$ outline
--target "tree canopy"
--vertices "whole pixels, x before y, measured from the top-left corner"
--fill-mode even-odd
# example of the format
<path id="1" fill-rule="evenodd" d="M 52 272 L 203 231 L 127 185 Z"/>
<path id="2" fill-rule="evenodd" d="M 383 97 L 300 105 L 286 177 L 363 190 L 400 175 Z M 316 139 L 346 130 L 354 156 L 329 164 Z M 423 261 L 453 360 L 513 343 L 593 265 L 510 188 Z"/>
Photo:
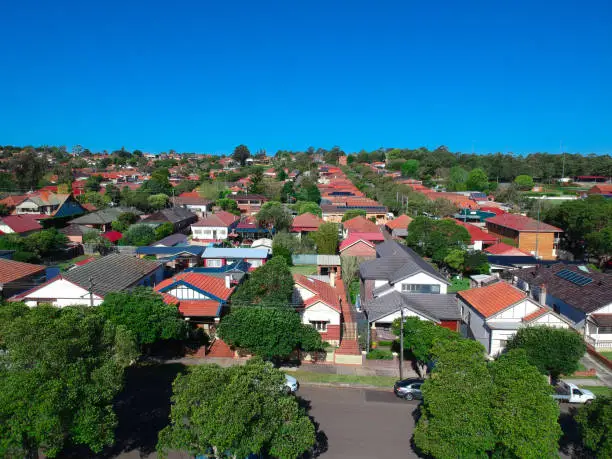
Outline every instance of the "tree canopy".
<path id="1" fill-rule="evenodd" d="M 307 201 L 303 201 L 295 204 L 295 209 L 299 215 L 306 213 L 310 213 L 319 217 L 323 216 L 322 215 L 322 210 L 320 206 L 315 202 Z"/>
<path id="2" fill-rule="evenodd" d="M 258 224 L 262 227 L 277 231 L 284 230 L 289 228 L 293 220 L 291 214 L 280 202 L 274 201 L 270 201 L 263 204 L 256 216 Z"/>
<path id="3" fill-rule="evenodd" d="M 338 228 L 337 224 L 330 222 L 325 222 L 319 226 L 317 231 L 310 233 L 310 237 L 314 240 L 316 245 L 318 254 L 336 254 L 337 252 L 339 239 L 338 232 Z"/>
<path id="4" fill-rule="evenodd" d="M 412 178 L 416 176 L 420 165 L 419 161 L 415 159 L 409 159 L 404 162 L 401 166 L 401 171 L 403 176 L 408 177 L 412 177 Z"/>
<path id="5" fill-rule="evenodd" d="M 290 304 L 294 286 L 293 277 L 284 257 L 279 257 L 275 256 L 262 266 L 259 267 L 252 272 L 249 277 L 236 291 L 232 296 L 231 300 L 233 305 L 268 304 L 280 304 L 285 305 Z"/>
<path id="6" fill-rule="evenodd" d="M 578 425 L 583 445 L 591 457 L 604 458 L 612 457 L 612 397 L 598 397 L 592 403 L 580 408 L 575 418 Z"/>
<path id="7" fill-rule="evenodd" d="M 352 219 L 356 217 L 361 216 L 366 217 L 367 214 L 365 210 L 361 209 L 351 209 L 347 211 L 346 211 L 343 216 L 340 222 L 344 222 Z"/>
<path id="8" fill-rule="evenodd" d="M 0 344 L 2 352 L 0 363 L 0 456 L 5 457 L 32 457 L 40 449 L 49 457 L 55 457 L 67 441 L 87 446 L 97 453 L 114 442 L 114 432 L 117 422 L 113 409 L 114 398 L 122 388 L 124 370 L 138 354 L 129 332 L 122 326 L 117 327 L 106 321 L 94 308 L 78 307 L 57 308 L 44 305 L 31 308 L 19 303 L 0 306 Z"/>
<path id="9" fill-rule="evenodd" d="M 237 162 L 242 166 L 246 165 L 246 161 L 251 155 L 250 151 L 246 145 L 241 144 L 236 147 L 232 155 L 232 159 Z"/>
<path id="10" fill-rule="evenodd" d="M 467 190 L 472 191 L 487 191 L 489 188 L 489 184 L 488 177 L 486 173 L 483 169 L 479 168 L 475 168 L 470 171 L 467 178 L 466 182 L 466 186 Z"/>
<path id="11" fill-rule="evenodd" d="M 419 216 L 414 218 L 408 227 L 408 235 L 406 239 L 407 244 L 422 256 L 431 257 L 434 261 L 443 262 L 452 249 L 463 249 L 470 243 L 471 239 L 467 229 L 451 220 L 434 220 L 423 216 Z"/>
<path id="12" fill-rule="evenodd" d="M 243 366 L 220 367 L 216 365 L 202 365 L 191 368 L 187 374 L 179 376 L 174 380 L 170 424 L 159 433 L 158 451 L 163 458 L 170 449 L 186 451 L 193 455 L 211 455 L 216 458 L 227 457 L 245 458 L 251 453 L 287 459 L 296 459 L 315 445 L 315 427 L 295 398 L 282 391 L 285 380 L 283 373 L 258 359 L 252 359 Z"/>
<path id="13" fill-rule="evenodd" d="M 534 184 L 533 178 L 529 175 L 518 175 L 514 180 L 514 182 L 519 189 L 527 191 L 527 190 L 531 190 L 533 188 Z"/>
<path id="14" fill-rule="evenodd" d="M 141 223 L 132 225 L 124 232 L 120 244 L 125 245 L 144 246 L 149 244 L 157 240 L 157 237 L 154 229 L 148 224 Z"/>
<path id="15" fill-rule="evenodd" d="M 577 371 L 579 362 L 586 351 L 586 346 L 581 336 L 573 331 L 566 329 L 547 327 L 521 327 L 516 334 L 508 340 L 506 347 L 508 351 L 515 349 L 523 349 L 530 363 L 536 367 L 543 374 L 550 375 L 554 380 L 562 374 L 569 375 Z"/>

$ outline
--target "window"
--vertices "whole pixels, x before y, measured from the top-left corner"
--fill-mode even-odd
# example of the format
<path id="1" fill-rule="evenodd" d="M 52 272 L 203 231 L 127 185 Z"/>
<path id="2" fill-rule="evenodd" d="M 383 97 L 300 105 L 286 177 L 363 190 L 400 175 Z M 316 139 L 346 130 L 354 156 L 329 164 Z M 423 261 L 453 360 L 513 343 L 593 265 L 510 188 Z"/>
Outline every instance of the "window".
<path id="1" fill-rule="evenodd" d="M 247 259 L 246 261 L 252 265 L 250 266 L 254 268 L 262 266 L 262 264 L 263 264 L 261 259 Z"/>
<path id="2" fill-rule="evenodd" d="M 503 339 L 500 339 L 499 342 L 500 349 L 504 349 L 505 348 L 507 344 L 507 340 Z"/>
<path id="3" fill-rule="evenodd" d="M 440 294 L 440 285 L 420 284 L 402 284 L 402 292 L 407 293 L 427 293 Z"/>
<path id="4" fill-rule="evenodd" d="M 322 332 L 326 332 L 327 330 L 327 326 L 328 322 L 324 321 L 311 321 L 310 323 L 317 331 Z"/>
<path id="5" fill-rule="evenodd" d="M 222 265 L 222 260 L 220 259 L 208 259 L 206 265 L 208 267 L 221 267 Z"/>

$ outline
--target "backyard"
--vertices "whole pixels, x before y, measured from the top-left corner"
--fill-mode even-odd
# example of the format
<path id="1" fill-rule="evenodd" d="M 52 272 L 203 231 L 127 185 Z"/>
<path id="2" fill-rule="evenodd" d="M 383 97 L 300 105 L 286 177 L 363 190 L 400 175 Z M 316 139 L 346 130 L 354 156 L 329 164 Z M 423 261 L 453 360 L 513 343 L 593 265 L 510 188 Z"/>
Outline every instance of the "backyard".
<path id="1" fill-rule="evenodd" d="M 317 266 L 315 265 L 295 265 L 297 266 L 292 266 L 291 269 L 292 274 L 296 274 L 309 275 L 317 274 Z"/>

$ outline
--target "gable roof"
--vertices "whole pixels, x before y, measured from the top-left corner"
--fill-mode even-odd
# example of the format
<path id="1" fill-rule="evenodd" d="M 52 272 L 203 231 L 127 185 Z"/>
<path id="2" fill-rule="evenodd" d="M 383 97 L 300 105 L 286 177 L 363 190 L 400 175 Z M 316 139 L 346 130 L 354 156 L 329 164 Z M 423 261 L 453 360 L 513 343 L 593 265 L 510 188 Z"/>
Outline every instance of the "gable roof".
<path id="1" fill-rule="evenodd" d="M 144 223 L 169 222 L 175 224 L 187 220 L 192 220 L 195 222 L 197 218 L 196 214 L 187 209 L 180 207 L 174 207 L 163 209 L 150 215 L 141 221 Z"/>
<path id="2" fill-rule="evenodd" d="M 422 272 L 430 275 L 436 279 L 447 284 L 450 284 L 437 270 L 410 248 L 395 241 L 386 241 L 376 246 L 376 252 L 378 258 L 366 261 L 361 264 L 359 269 L 361 277 L 364 279 L 386 280 L 393 283 L 415 274 Z"/>
<path id="3" fill-rule="evenodd" d="M 374 322 L 383 318 L 403 308 L 409 309 L 433 321 L 438 322 L 444 320 L 460 320 L 461 318 L 455 295 L 451 294 L 403 294 L 394 290 L 385 295 L 363 303 L 363 308 L 367 313 L 368 322 Z"/>
<path id="4" fill-rule="evenodd" d="M 349 237 L 344 240 L 340 243 L 339 250 L 341 252 L 356 244 L 361 243 L 370 247 L 374 249 L 374 244 L 367 239 L 359 236 L 359 233 L 351 233 Z"/>
<path id="5" fill-rule="evenodd" d="M 585 272 L 578 267 L 561 263 L 556 263 L 548 266 L 544 265 L 515 271 L 514 275 L 534 288 L 545 284 L 548 294 L 587 314 L 594 312 L 603 307 L 612 303 L 612 275 L 596 272 Z M 593 280 L 589 284 L 580 286 L 555 274 L 562 270 L 569 270 Z"/>
<path id="6" fill-rule="evenodd" d="M 228 227 L 234 223 L 239 220 L 239 217 L 233 214 L 224 211 L 220 211 L 213 214 L 210 214 L 203 217 L 196 222 L 192 224 L 192 226 L 199 227 Z"/>
<path id="7" fill-rule="evenodd" d="M 0 222 L 4 223 L 16 233 L 23 233 L 33 231 L 41 230 L 43 228 L 38 221 L 36 216 L 32 215 L 22 214 L 20 215 L 8 215 L 0 218 Z"/>
<path id="8" fill-rule="evenodd" d="M 486 219 L 485 222 L 494 224 L 517 231 L 524 232 L 563 232 L 563 230 L 554 226 L 535 220 L 529 217 L 515 214 L 504 213 L 504 214 L 494 216 Z"/>
<path id="9" fill-rule="evenodd" d="M 0 285 L 9 283 L 25 277 L 37 274 L 41 274 L 45 272 L 46 266 L 38 265 L 0 258 Z"/>
<path id="10" fill-rule="evenodd" d="M 187 236 L 183 234 L 179 233 L 174 233 L 160 240 L 149 245 L 154 246 L 161 246 L 172 247 L 187 242 Z"/>
<path id="11" fill-rule="evenodd" d="M 337 289 L 326 283 L 316 279 L 309 278 L 300 274 L 294 274 L 293 277 L 296 284 L 312 292 L 315 296 L 305 301 L 305 306 L 306 308 L 318 302 L 322 302 L 338 312 L 341 312 L 340 293 Z"/>
<path id="12" fill-rule="evenodd" d="M 502 242 L 497 243 L 492 245 L 488 247 L 483 249 L 483 251 L 494 255 L 513 256 L 525 256 L 523 255 L 531 256 L 531 254 L 516 247 L 507 244 Z"/>
<path id="13" fill-rule="evenodd" d="M 455 219 L 454 222 L 459 225 L 464 227 L 468 232 L 470 236 L 471 240 L 471 245 L 478 241 L 481 241 L 485 243 L 495 243 L 498 241 L 498 237 L 484 231 L 480 228 L 474 225 Z"/>
<path id="14" fill-rule="evenodd" d="M 396 218 L 386 223 L 387 228 L 391 230 L 398 229 L 407 229 L 408 225 L 412 222 L 412 218 L 404 214 L 402 214 Z"/>
<path id="15" fill-rule="evenodd" d="M 78 217 L 70 221 L 69 224 L 90 225 L 98 225 L 109 224 L 116 220 L 122 213 L 132 213 L 136 215 L 142 215 L 142 212 L 135 208 L 119 207 L 110 207 Z"/>
<path id="16" fill-rule="evenodd" d="M 203 197 L 196 191 L 190 192 L 185 192 L 174 198 L 175 203 L 181 205 L 209 205 L 212 201 Z"/>
<path id="17" fill-rule="evenodd" d="M 490 317 L 519 302 L 527 298 L 527 295 L 519 289 L 503 281 L 501 281 L 490 285 L 458 292 L 458 296 L 464 300 L 485 318 Z"/>
<path id="18" fill-rule="evenodd" d="M 300 228 L 310 228 L 317 229 L 323 222 L 319 217 L 311 213 L 306 213 L 299 215 L 294 218 L 291 226 L 291 230 L 294 231 Z"/>
<path id="19" fill-rule="evenodd" d="M 380 230 L 376 224 L 362 216 L 357 216 L 342 223 L 344 229 L 350 232 L 350 231 L 366 233 L 380 232 Z"/>
<path id="20" fill-rule="evenodd" d="M 84 265 L 73 269 L 63 274 L 64 278 L 86 289 L 90 286 L 90 277 L 94 285 L 92 289 L 94 293 L 103 296 L 109 292 L 124 290 L 132 286 L 145 277 L 151 274 L 161 266 L 159 262 L 137 258 L 131 255 L 119 254 L 112 254 L 97 259 Z"/>
<path id="21" fill-rule="evenodd" d="M 225 283 L 225 279 L 206 275 L 201 273 L 193 272 L 182 272 L 160 282 L 154 289 L 156 292 L 166 292 L 175 286 L 182 284 L 213 296 L 223 301 L 228 301 L 234 290 L 234 287 L 226 288 Z M 179 300 L 181 303 L 186 300 Z"/>
<path id="22" fill-rule="evenodd" d="M 236 248 L 229 248 L 207 247 L 203 253 L 202 257 L 207 259 L 211 258 L 246 259 L 266 259 L 268 256 L 268 249 Z"/>

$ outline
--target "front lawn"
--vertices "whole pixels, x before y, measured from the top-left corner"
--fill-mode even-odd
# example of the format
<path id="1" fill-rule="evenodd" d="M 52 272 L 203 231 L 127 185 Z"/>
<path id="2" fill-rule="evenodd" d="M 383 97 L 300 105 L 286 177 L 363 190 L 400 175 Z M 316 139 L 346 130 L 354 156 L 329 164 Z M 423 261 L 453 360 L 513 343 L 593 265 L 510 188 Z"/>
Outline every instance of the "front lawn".
<path id="1" fill-rule="evenodd" d="M 461 291 L 466 290 L 470 288 L 470 283 L 469 278 L 464 278 L 460 279 L 454 278 L 451 283 L 451 284 L 448 288 L 448 293 L 455 293 Z"/>
<path id="2" fill-rule="evenodd" d="M 598 353 L 602 355 L 607 358 L 607 359 L 612 360 L 612 351 L 598 351 Z"/>
<path id="3" fill-rule="evenodd" d="M 297 371 L 288 373 L 296 378 L 301 383 L 310 383 L 353 384 L 369 385 L 379 387 L 387 387 L 391 389 L 398 378 L 387 376 L 370 376 L 348 375 L 344 375 L 320 373 L 299 370 Z"/>
<path id="4" fill-rule="evenodd" d="M 317 274 L 317 266 L 315 265 L 298 265 L 296 266 L 292 266 L 291 269 L 292 274 L 296 274 L 309 275 Z"/>
<path id="5" fill-rule="evenodd" d="M 612 388 L 605 386 L 579 386 L 581 387 L 588 390 L 592 392 L 597 396 L 605 396 L 612 397 Z"/>

